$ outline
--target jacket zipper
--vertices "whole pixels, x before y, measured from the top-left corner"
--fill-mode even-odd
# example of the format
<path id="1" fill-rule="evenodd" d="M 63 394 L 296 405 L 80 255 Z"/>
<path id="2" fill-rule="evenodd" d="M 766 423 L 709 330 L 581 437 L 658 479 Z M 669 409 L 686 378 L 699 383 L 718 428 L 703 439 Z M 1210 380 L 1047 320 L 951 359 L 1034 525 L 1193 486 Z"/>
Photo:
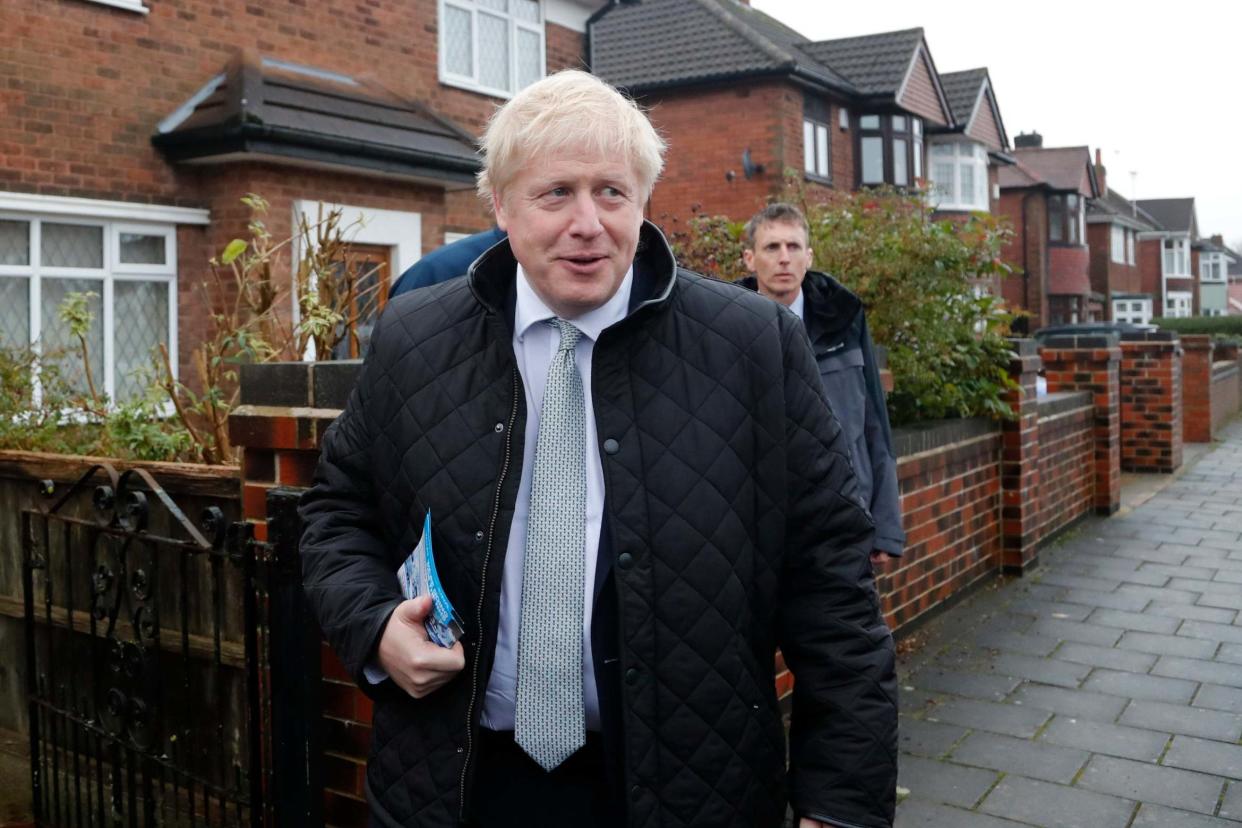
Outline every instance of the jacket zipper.
<path id="1" fill-rule="evenodd" d="M 479 639 L 473 666 L 470 700 L 468 705 L 466 723 L 466 747 L 460 782 L 459 818 L 464 819 L 466 804 L 466 782 L 473 751 L 474 711 L 479 685 L 479 666 L 482 654 L 483 638 L 482 616 L 485 600 L 488 568 L 494 543 L 495 526 L 499 515 L 503 487 L 511 461 L 513 432 L 517 412 L 519 387 L 517 367 L 512 368 L 513 385 L 512 405 L 508 423 L 504 457 L 498 478 L 493 508 L 489 521 L 488 538 L 480 580 L 480 593 L 476 611 L 476 627 Z"/>

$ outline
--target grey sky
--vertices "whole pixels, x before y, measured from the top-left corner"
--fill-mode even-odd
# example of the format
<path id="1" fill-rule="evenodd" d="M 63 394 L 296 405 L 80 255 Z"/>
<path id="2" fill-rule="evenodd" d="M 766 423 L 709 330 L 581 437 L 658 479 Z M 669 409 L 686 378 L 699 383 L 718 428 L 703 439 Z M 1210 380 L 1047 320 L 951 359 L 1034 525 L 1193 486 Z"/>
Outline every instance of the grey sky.
<path id="1" fill-rule="evenodd" d="M 1131 198 L 1195 197 L 1201 234 L 1221 233 L 1228 244 L 1242 240 L 1242 174 L 1237 159 L 1242 141 L 1242 94 L 1236 82 L 1242 75 L 1242 3 L 1184 0 L 1173 5 L 1091 0 L 1046 0 L 1037 4 L 1018 5 L 966 0 L 937 4 L 907 0 L 874 0 L 862 3 L 830 3 L 799 0 L 752 0 L 752 5 L 814 39 L 827 39 L 922 26 L 939 72 L 988 67 L 1010 140 L 1020 132 L 1040 131 L 1046 146 L 1086 145 L 1101 149 L 1110 187 Z"/>

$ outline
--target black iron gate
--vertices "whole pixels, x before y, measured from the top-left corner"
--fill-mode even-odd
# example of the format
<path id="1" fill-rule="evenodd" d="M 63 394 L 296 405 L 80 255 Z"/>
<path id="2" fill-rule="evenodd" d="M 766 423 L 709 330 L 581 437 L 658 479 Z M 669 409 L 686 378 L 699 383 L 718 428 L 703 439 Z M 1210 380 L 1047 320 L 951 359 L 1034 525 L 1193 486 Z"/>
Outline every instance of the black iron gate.
<path id="1" fill-rule="evenodd" d="M 268 495 L 270 542 L 255 542 L 249 524 L 228 522 L 219 507 L 208 507 L 197 522 L 191 521 L 147 472 L 96 465 L 63 493 L 45 481 L 48 507 L 22 511 L 23 562 L 31 776 L 36 824 L 43 826 L 257 826 L 319 824 L 317 787 L 318 635 L 303 609 L 297 560 L 296 491 L 274 490 Z M 90 491 L 91 507 L 80 507 Z M 101 473 L 108 482 L 93 485 Z"/>

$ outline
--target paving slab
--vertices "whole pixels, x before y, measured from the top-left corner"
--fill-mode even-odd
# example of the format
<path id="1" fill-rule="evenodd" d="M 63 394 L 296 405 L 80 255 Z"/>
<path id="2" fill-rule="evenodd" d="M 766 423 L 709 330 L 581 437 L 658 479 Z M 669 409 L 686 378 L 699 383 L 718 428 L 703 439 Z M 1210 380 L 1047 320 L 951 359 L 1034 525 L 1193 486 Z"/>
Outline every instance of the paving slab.
<path id="1" fill-rule="evenodd" d="M 911 798 L 899 805 L 896 813 L 895 828 L 1020 828 L 1031 823 L 1021 823 L 953 807 Z"/>
<path id="2" fill-rule="evenodd" d="M 1162 656 L 1152 668 L 1151 673 L 1155 675 L 1186 679 L 1242 688 L 1242 670 L 1235 665 L 1225 662 L 1170 656 Z"/>
<path id="3" fill-rule="evenodd" d="M 939 803 L 971 808 L 993 785 L 999 775 L 994 771 L 962 766 L 945 761 L 939 761 L 910 756 L 902 756 L 899 766 L 899 785 L 909 790 L 911 797 Z"/>
<path id="4" fill-rule="evenodd" d="M 1178 635 L 1182 636 L 1219 642 L 1242 644 L 1242 626 L 1194 620 L 1185 620 L 1177 631 Z"/>
<path id="5" fill-rule="evenodd" d="M 986 768 L 1062 784 L 1070 784 L 1091 755 L 1085 750 L 1036 742 L 983 732 L 974 732 L 955 748 L 950 757 L 956 763 Z"/>
<path id="6" fill-rule="evenodd" d="M 1045 684 L 1073 688 L 1078 687 L 1082 681 L 1091 671 L 1090 667 L 1066 661 L 1008 653 L 1004 653 L 995 657 L 992 663 L 993 669 L 999 673 Z"/>
<path id="7" fill-rule="evenodd" d="M 1058 638 L 1064 640 L 1103 646 L 1114 646 L 1125 633 L 1113 628 L 1095 626 L 1079 622 L 1065 621 L 1054 619 L 1040 619 L 1032 625 L 1031 632 Z"/>
<path id="8" fill-rule="evenodd" d="M 1096 753 L 1149 762 L 1155 762 L 1165 750 L 1170 738 L 1168 734 L 1120 725 L 1062 716 L 1057 716 L 1040 734 L 1039 739 L 1054 744 L 1086 750 Z"/>
<path id="9" fill-rule="evenodd" d="M 1242 715 L 1200 708 L 1153 701 L 1143 701 L 1135 700 L 1127 707 L 1119 721 L 1124 724 L 1177 734 L 1196 736 L 1231 743 L 1237 742 L 1242 735 Z"/>
<path id="10" fill-rule="evenodd" d="M 968 733 L 968 729 L 953 725 L 902 717 L 899 723 L 899 749 L 903 752 L 930 758 L 942 756 Z"/>
<path id="11" fill-rule="evenodd" d="M 1115 645 L 1121 648 L 1162 655 L 1183 656 L 1193 658 L 1211 659 L 1217 648 L 1216 642 L 1143 632 L 1126 631 Z"/>
<path id="12" fill-rule="evenodd" d="M 1218 815 L 1230 820 L 1242 821 L 1242 783 L 1236 782 L 1231 782 L 1227 786 Z"/>
<path id="13" fill-rule="evenodd" d="M 1242 713 L 1242 689 L 1204 683 L 1201 687 L 1193 702 L 1194 706 L 1236 713 Z"/>
<path id="14" fill-rule="evenodd" d="M 1128 703 L 1128 699 L 1090 692 L 1031 683 L 1025 683 L 1010 697 L 1013 703 L 1049 711 L 1066 716 L 1077 717 L 1105 722 L 1111 722 L 1116 720 Z"/>
<path id="15" fill-rule="evenodd" d="M 1223 819 L 1188 812 L 1150 803 L 1144 802 L 1130 828 L 1237 828 L 1237 823 Z"/>
<path id="16" fill-rule="evenodd" d="M 1177 618 L 1152 614 L 1131 612 L 1102 608 L 1098 608 L 1086 619 L 1086 623 L 1122 629 L 1164 634 L 1175 634 L 1184 621 Z"/>
<path id="17" fill-rule="evenodd" d="M 1012 704 L 1003 704 L 967 699 L 956 699 L 939 706 L 933 716 L 929 714 L 928 719 L 1024 738 L 1031 738 L 1052 716 L 1050 712 Z"/>
<path id="18" fill-rule="evenodd" d="M 965 672 L 932 668 L 927 668 L 910 677 L 908 683 L 916 688 L 971 698 L 998 701 L 1004 700 L 1020 683 L 1022 679 L 999 675 Z"/>
<path id="19" fill-rule="evenodd" d="M 1234 780 L 1242 780 L 1242 746 L 1207 740 L 1177 734 L 1173 739 L 1172 743 L 1162 762 L 1164 765 L 1221 776 Z"/>
<path id="20" fill-rule="evenodd" d="M 1170 702 L 1179 702 L 1189 704 L 1198 689 L 1198 683 L 1193 681 L 1096 668 L 1082 686 L 1084 690 L 1135 699 L 1143 699 Z"/>
<path id="21" fill-rule="evenodd" d="M 1234 664 L 1242 665 L 1242 644 L 1222 644 L 1216 655 L 1216 660 Z"/>
<path id="22" fill-rule="evenodd" d="M 1221 608 L 1156 601 L 1152 601 L 1143 612 L 1149 614 L 1167 616 L 1176 618 L 1200 620 L 1217 623 L 1231 623 L 1238 617 L 1238 611 L 1234 609 Z"/>
<path id="23" fill-rule="evenodd" d="M 1053 654 L 1054 658 L 1087 665 L 1138 673 L 1146 673 L 1155 665 L 1159 657 L 1154 654 L 1069 642 L 1065 642 Z"/>
<path id="24" fill-rule="evenodd" d="M 1209 815 L 1214 814 L 1224 783 L 1222 778 L 1142 762 L 1105 756 L 1094 756 L 1090 761 L 1078 782 L 1080 787 L 1099 792 Z"/>
<path id="25" fill-rule="evenodd" d="M 1128 799 L 1040 781 L 1014 775 L 1005 777 L 986 797 L 979 809 L 986 813 L 1024 821 L 1047 828 L 1126 828 L 1136 805 Z"/>

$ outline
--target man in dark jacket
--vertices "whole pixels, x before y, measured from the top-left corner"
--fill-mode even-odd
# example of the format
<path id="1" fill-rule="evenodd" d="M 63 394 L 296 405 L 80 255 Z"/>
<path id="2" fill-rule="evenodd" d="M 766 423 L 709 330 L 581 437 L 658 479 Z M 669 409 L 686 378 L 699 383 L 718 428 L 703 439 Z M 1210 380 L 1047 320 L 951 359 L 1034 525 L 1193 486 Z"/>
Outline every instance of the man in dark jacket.
<path id="1" fill-rule="evenodd" d="M 302 553 L 306 593 L 333 648 L 376 705 L 366 786 L 375 826 L 779 826 L 789 800 L 802 826 L 890 826 L 894 814 L 897 716 L 893 642 L 880 614 L 870 563 L 874 527 L 860 504 L 843 432 L 827 408 L 807 340 L 793 315 L 747 291 L 679 269 L 664 238 L 641 214 L 662 165 L 663 144 L 637 107 L 591 75 L 569 70 L 527 87 L 496 113 L 484 137 L 485 166 L 479 185 L 509 237 L 476 260 L 466 277 L 400 296 L 385 308 L 348 407 L 325 436 L 314 485 L 304 497 Z M 420 537 L 429 510 L 439 579 L 463 617 L 464 639 L 448 650 L 432 645 L 423 627 L 428 600 L 402 601 L 394 571 Z M 773 674 L 777 646 L 795 674 L 789 769 Z"/>
<path id="2" fill-rule="evenodd" d="M 829 275 L 809 270 L 813 258 L 806 219 L 797 206 L 775 202 L 750 219 L 745 228 L 744 262 L 755 275 L 741 280 L 741 284 L 790 308 L 805 324 L 830 406 L 844 430 L 863 502 L 870 511 L 877 528 L 872 560 L 878 565 L 902 553 L 905 541 L 890 428 L 882 385 L 862 303 L 859 298 Z"/>
<path id="3" fill-rule="evenodd" d="M 406 292 L 440 283 L 464 275 L 473 261 L 485 251 L 506 237 L 505 233 L 496 226 L 489 230 L 467 236 L 445 245 L 421 258 L 403 273 L 390 289 L 389 299 Z"/>

